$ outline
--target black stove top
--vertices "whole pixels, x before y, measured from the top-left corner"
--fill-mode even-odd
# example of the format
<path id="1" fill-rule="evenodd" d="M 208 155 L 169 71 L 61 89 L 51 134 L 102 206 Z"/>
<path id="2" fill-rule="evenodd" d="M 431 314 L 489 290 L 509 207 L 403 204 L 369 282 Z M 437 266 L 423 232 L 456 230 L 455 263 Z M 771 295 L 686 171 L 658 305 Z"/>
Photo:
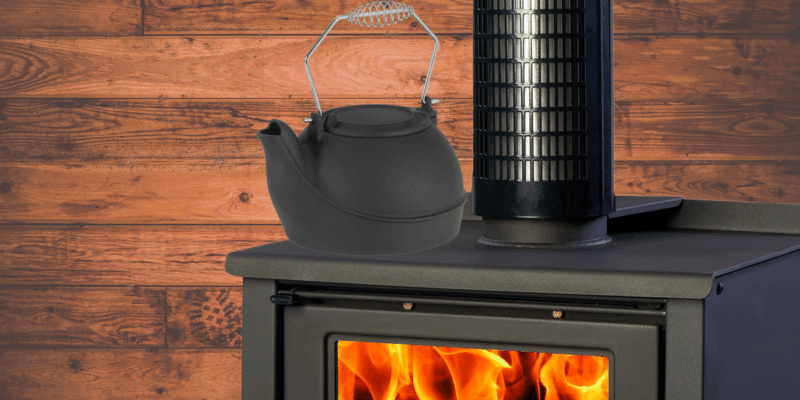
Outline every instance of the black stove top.
<path id="1" fill-rule="evenodd" d="M 605 245 L 565 250 L 497 248 L 478 243 L 483 225 L 474 219 L 462 222 L 460 234 L 448 244 L 425 252 L 395 256 L 347 256 L 317 252 L 300 247 L 287 240 L 232 253 L 226 259 L 227 272 L 238 276 L 295 282 L 402 287 L 420 289 L 455 290 L 599 296 L 703 299 L 712 291 L 712 278 L 800 250 L 800 232 L 783 229 L 783 233 L 763 233 L 776 231 L 765 207 L 771 205 L 696 201 L 686 201 L 678 208 L 658 211 L 657 205 L 643 215 L 620 211 L 609 223 L 613 241 Z M 780 208 L 780 220 L 796 218 L 798 206 L 793 206 L 773 205 Z M 746 214 L 751 208 L 757 219 L 731 215 L 730 210 Z M 646 205 L 640 198 L 621 201 L 625 211 L 625 204 Z"/>

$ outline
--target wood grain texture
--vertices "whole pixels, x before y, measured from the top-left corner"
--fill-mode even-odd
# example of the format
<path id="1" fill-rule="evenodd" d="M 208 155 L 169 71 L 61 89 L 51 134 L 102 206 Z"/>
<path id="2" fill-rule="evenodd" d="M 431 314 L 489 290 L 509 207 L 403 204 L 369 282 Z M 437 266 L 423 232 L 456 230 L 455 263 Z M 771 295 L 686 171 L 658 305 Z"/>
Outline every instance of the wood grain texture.
<path id="1" fill-rule="evenodd" d="M 210 161 L 185 160 L 166 162 L 135 159 L 110 163 L 26 163 L 0 164 L 0 223 L 74 223 L 109 224 L 279 224 L 279 219 L 271 203 L 266 181 L 266 170 L 263 159 L 256 160 Z M 470 168 L 464 176 L 466 188 L 470 187 L 471 160 L 462 160 L 462 169 Z"/>
<path id="2" fill-rule="evenodd" d="M 42 35 L 63 35 L 68 36 L 91 35 L 142 35 L 142 9 L 140 0 L 83 0 L 79 1 L 65 0 L 25 0 L 21 1 L 0 1 L 0 36 L 11 35 L 23 35 L 27 36 Z"/>
<path id="3" fill-rule="evenodd" d="M 238 0 L 225 0 L 210 2 L 200 2 L 188 0 L 147 0 L 145 4 L 146 34 L 321 34 L 335 16 L 348 13 L 363 2 L 310 2 L 298 0 L 274 2 L 253 2 Z M 614 4 L 615 33 L 708 33 L 793 34 L 800 26 L 800 7 L 795 0 L 756 1 L 746 0 L 616 0 Z M 470 33 L 472 29 L 472 3 L 461 0 L 416 1 L 411 5 L 435 33 Z M 402 33 L 422 33 L 419 27 L 412 27 L 411 19 L 383 31 Z M 334 32 L 361 33 L 369 30 L 340 22 Z"/>
<path id="4" fill-rule="evenodd" d="M 336 16 L 346 14 L 369 1 L 331 2 L 311 2 L 300 0 L 257 2 L 238 0 L 197 1 L 187 0 L 145 0 L 144 7 L 147 35 L 165 34 L 321 34 Z M 423 0 L 409 3 L 429 28 L 438 35 L 448 33 L 470 33 L 472 26 L 472 0 L 453 0 L 439 1 Z M 412 17 L 388 28 L 366 28 L 341 21 L 332 33 L 361 33 L 426 34 Z"/>
<path id="5" fill-rule="evenodd" d="M 187 226 L 153 225 L 103 225 L 97 226 L 0 225 L 0 281 L 5 285 L 108 285 L 141 286 L 241 286 L 243 279 L 225 273 L 224 257 L 230 252 L 287 239 L 280 225 L 209 225 Z"/>
<path id="6" fill-rule="evenodd" d="M 752 100 L 770 99 L 791 101 L 797 99 L 800 92 L 800 41 L 787 38 L 706 36 L 702 37 L 680 36 L 646 36 L 620 35 L 615 38 L 615 99 L 619 101 L 631 101 L 639 99 L 744 99 Z"/>
<path id="7" fill-rule="evenodd" d="M 162 288 L 134 288 L 130 287 L 108 288 L 75 288 L 42 286 L 29 288 L 11 287 L 0 287 L 0 348 L 27 347 L 165 347 L 166 290 Z"/>
<path id="8" fill-rule="evenodd" d="M 244 161 L 236 163 L 224 161 L 199 161 L 187 160 L 180 163 L 148 162 L 133 160 L 114 163 L 48 164 L 33 163 L 8 165 L 0 164 L 0 221 L 7 223 L 28 223 L 36 221 L 46 223 L 152 223 L 201 224 L 214 223 L 273 224 L 279 221 L 271 204 L 266 182 L 266 174 L 263 160 Z"/>
<path id="9" fill-rule="evenodd" d="M 0 63 L 8 72 L 0 76 L 0 98 L 41 97 L 68 98 L 312 98 L 302 59 L 316 38 L 308 36 L 232 37 L 209 37 L 192 38 L 170 37 L 119 38 L 59 38 L 55 39 L 11 38 L 0 39 L 0 47 L 7 49 L 0 57 Z M 800 41 L 784 37 L 670 36 L 638 36 L 621 34 L 615 41 L 615 97 L 623 102 L 650 99 L 739 99 L 784 101 L 795 100 L 800 92 Z M 339 36 L 330 38 L 315 54 L 311 63 L 320 95 L 324 98 L 416 98 L 421 92 L 428 54 L 419 50 L 429 48 L 423 36 L 395 36 L 380 39 L 374 36 Z M 470 35 L 442 35 L 442 45 L 429 91 L 433 97 L 470 99 L 472 95 L 472 51 Z"/>
<path id="10" fill-rule="evenodd" d="M 167 297 L 168 311 L 167 343 L 169 348 L 205 348 L 210 347 L 227 348 L 240 348 L 242 344 L 242 287 L 229 287 L 227 288 L 169 288 Z"/>
<path id="11" fill-rule="evenodd" d="M 692 162 L 618 162 L 615 166 L 615 191 L 617 195 L 657 196 L 661 195 L 678 196 L 689 199 L 758 202 L 787 203 L 800 204 L 800 162 L 720 162 L 714 163 Z"/>
<path id="12" fill-rule="evenodd" d="M 308 36 L 270 37 L 207 36 L 201 37 L 55 38 L 0 38 L 0 65 L 8 72 L 0 75 L 0 97 L 119 98 L 311 98 L 311 92 L 302 60 L 317 38 Z M 373 36 L 333 36 L 313 55 L 311 65 L 318 91 L 322 97 L 417 98 L 421 93 L 430 58 L 431 40 L 422 36 Z M 441 36 L 441 44 L 429 92 L 433 96 L 448 98 L 471 92 L 471 70 L 471 43 L 469 36 Z"/>
<path id="13" fill-rule="evenodd" d="M 683 102 L 666 101 L 616 102 L 615 117 L 615 159 L 619 161 L 687 160 L 700 161 L 729 161 L 740 160 L 763 161 L 800 161 L 800 101 L 758 101 L 730 99 L 701 99 L 693 101 Z"/>
<path id="14" fill-rule="evenodd" d="M 273 118 L 285 121 L 299 134 L 306 126 L 301 120 L 315 110 L 313 100 L 169 100 L 21 99 L 0 99 L 0 159 L 17 160 L 85 160 L 147 158 L 167 159 L 184 158 L 215 160 L 248 158 L 253 159 L 263 158 L 263 151 L 255 133 L 268 125 L 268 121 Z M 437 104 L 439 127 L 450 139 L 460 157 L 472 157 L 472 100 L 444 100 Z M 377 102 L 369 99 L 321 99 L 322 105 L 327 108 Z M 381 103 L 415 107 L 420 102 L 416 99 L 384 99 Z"/>
<path id="15" fill-rule="evenodd" d="M 615 0 L 614 5 L 614 28 L 616 33 L 717 33 L 740 34 L 774 34 L 795 37 L 800 36 L 800 4 L 795 0 L 756 1 L 750 0 L 693 0 L 689 1 L 673 0 Z"/>
<path id="16" fill-rule="evenodd" d="M 111 399 L 241 399 L 241 349 L 177 350 L 98 349 L 88 350 L 46 349 L 0 349 L 0 398 L 11 400 L 26 400 L 57 399 L 62 400 Z"/>
<path id="17" fill-rule="evenodd" d="M 213 160 L 260 159 L 264 154 L 253 133 L 274 118 L 286 121 L 298 134 L 305 126 L 301 119 L 314 109 L 312 100 L 107 100 L 13 99 L 0 101 L 0 158 L 23 161 L 81 161 L 141 158 L 175 159 L 184 158 Z M 731 99 L 699 99 L 692 101 L 617 101 L 615 113 L 615 158 L 620 161 L 683 160 L 800 160 L 800 98 L 793 101 L 758 101 Z M 472 157 L 472 104 L 469 99 L 444 100 L 438 106 L 440 128 L 449 139 L 460 158 Z M 367 99 L 339 100 L 321 100 L 326 107 L 337 107 L 350 104 L 375 102 Z M 380 101 L 390 104 L 414 106 L 414 99 Z"/>

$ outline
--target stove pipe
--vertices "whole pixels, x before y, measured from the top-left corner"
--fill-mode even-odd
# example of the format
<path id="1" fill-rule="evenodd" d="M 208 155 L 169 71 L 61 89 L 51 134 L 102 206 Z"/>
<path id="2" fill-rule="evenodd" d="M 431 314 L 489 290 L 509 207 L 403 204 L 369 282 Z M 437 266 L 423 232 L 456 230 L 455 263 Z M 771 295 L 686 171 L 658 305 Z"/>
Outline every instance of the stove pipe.
<path id="1" fill-rule="evenodd" d="M 610 242 L 606 228 L 606 218 L 615 208 L 613 169 L 613 97 L 612 0 L 474 0 L 474 118 L 473 213 L 484 218 L 483 244 L 504 246 L 545 246 L 568 247 Z"/>

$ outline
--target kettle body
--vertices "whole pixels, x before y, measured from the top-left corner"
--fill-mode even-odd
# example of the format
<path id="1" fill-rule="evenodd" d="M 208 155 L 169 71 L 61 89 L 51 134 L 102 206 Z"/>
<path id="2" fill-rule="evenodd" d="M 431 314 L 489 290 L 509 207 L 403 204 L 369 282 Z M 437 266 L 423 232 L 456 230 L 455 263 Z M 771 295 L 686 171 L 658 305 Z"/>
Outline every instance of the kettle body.
<path id="1" fill-rule="evenodd" d="M 283 121 L 274 120 L 257 134 L 265 151 L 268 187 L 272 201 L 289 239 L 300 246 L 326 252 L 356 255 L 394 255 L 425 250 L 445 244 L 457 235 L 467 196 L 460 164 L 453 148 L 438 127 L 436 110 L 429 105 L 416 108 L 387 105 L 365 105 L 342 107 L 312 114 L 311 121 L 298 138 Z"/>
<path id="2" fill-rule="evenodd" d="M 335 18 L 305 57 L 305 66 L 317 111 L 303 121 L 310 123 L 297 138 L 285 122 L 274 120 L 257 135 L 265 151 L 268 185 L 271 199 L 289 239 L 298 245 L 315 250 L 355 255 L 391 255 L 415 252 L 437 247 L 453 239 L 459 231 L 463 208 L 467 198 L 460 163 L 450 143 L 438 128 L 436 110 L 431 106 L 437 102 L 426 95 L 439 44 L 437 37 L 408 4 L 382 0 L 363 5 L 349 13 Z M 422 107 L 412 108 L 390 105 L 356 105 L 322 111 L 309 63 L 310 58 L 337 22 L 345 20 L 362 26 L 383 27 L 397 23 L 412 16 L 435 42 L 421 97 Z"/>

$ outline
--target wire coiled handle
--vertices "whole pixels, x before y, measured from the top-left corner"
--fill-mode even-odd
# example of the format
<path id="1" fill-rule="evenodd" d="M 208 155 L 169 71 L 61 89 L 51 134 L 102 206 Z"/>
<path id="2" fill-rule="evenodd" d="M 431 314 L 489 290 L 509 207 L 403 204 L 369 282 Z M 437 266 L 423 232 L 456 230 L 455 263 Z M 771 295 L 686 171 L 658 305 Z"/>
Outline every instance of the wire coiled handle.
<path id="1" fill-rule="evenodd" d="M 309 59 L 338 21 L 344 20 L 364 27 L 380 27 L 389 26 L 402 21 L 412 16 L 426 32 L 433 38 L 435 43 L 424 85 L 421 99 L 424 106 L 426 99 L 427 91 L 439 44 L 438 38 L 419 17 L 411 6 L 398 2 L 383 0 L 362 5 L 345 15 L 341 15 L 335 18 L 314 45 L 305 58 L 305 66 L 317 110 L 321 116 L 322 111 L 319 99 L 309 65 Z"/>
<path id="2" fill-rule="evenodd" d="M 408 18 L 414 14 L 413 8 L 405 4 L 392 1 L 377 1 L 360 6 L 347 14 L 347 21 L 361 26 L 370 27 L 383 27 L 398 23 Z"/>

